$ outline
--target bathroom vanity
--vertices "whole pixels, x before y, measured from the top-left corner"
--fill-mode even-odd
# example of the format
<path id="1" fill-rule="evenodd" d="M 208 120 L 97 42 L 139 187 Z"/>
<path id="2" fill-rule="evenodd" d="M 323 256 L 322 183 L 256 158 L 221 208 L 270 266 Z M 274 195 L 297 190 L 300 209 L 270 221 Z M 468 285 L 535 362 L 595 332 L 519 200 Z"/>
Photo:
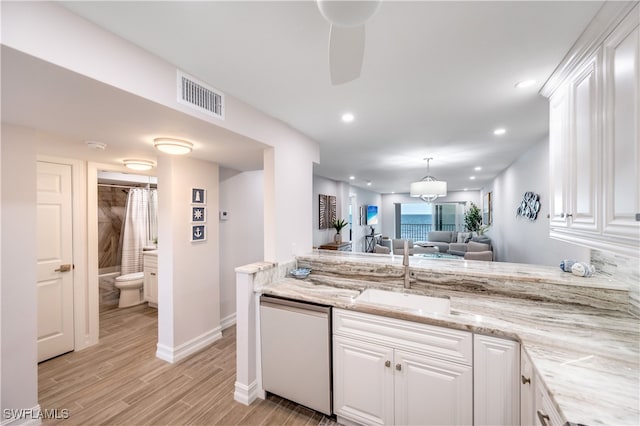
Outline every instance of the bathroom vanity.
<path id="1" fill-rule="evenodd" d="M 158 289 L 157 264 L 157 249 L 152 251 L 145 251 L 143 254 L 144 287 L 144 300 L 148 302 L 149 306 L 157 307 L 158 299 L 158 294 L 157 287 Z"/>
<path id="2" fill-rule="evenodd" d="M 626 285 L 599 278 L 580 278 L 549 267 L 467 261 L 453 261 L 411 258 L 409 271 L 411 286 L 410 290 L 403 289 L 404 269 L 399 257 L 314 252 L 282 265 L 262 263 L 238 268 L 238 379 L 235 399 L 250 404 L 252 395 L 242 401 L 242 381 L 252 377 L 245 374 L 252 366 L 251 353 L 255 354 L 255 368 L 260 369 L 259 340 L 246 339 L 251 326 L 261 319 L 255 310 L 242 312 L 239 306 L 263 294 L 333 306 L 333 373 L 334 413 L 344 420 L 364 424 L 448 423 L 455 424 L 639 424 L 640 416 L 638 389 L 640 385 L 638 318 L 629 314 L 629 293 Z M 402 304 L 399 293 L 448 298 L 451 310 L 434 312 L 432 308 Z M 296 267 L 312 268 L 312 274 L 305 280 L 286 278 L 287 271 Z M 364 296 L 368 288 L 394 294 L 387 300 L 382 296 Z M 254 398 L 263 396 L 256 374 Z"/>

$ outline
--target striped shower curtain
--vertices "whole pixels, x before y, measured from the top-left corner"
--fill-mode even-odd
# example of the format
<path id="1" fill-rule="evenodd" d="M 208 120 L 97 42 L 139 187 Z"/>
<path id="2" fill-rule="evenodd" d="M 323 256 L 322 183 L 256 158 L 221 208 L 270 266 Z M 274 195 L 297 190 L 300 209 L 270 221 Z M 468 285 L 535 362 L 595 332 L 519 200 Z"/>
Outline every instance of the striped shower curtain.
<path id="1" fill-rule="evenodd" d="M 141 188 L 133 188 L 129 190 L 124 219 L 122 235 L 122 243 L 121 274 L 127 274 L 143 271 L 143 247 L 148 246 L 149 236 L 149 190 Z"/>

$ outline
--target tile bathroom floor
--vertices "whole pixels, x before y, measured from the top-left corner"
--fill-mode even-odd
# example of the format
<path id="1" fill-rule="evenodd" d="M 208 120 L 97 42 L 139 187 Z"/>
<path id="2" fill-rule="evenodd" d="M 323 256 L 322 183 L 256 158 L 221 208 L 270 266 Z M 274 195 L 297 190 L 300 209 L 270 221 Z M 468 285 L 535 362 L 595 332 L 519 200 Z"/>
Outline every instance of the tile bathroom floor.
<path id="1" fill-rule="evenodd" d="M 233 396 L 235 377 L 235 326 L 224 330 L 222 339 L 199 352 L 175 364 L 169 364 L 155 357 L 157 337 L 157 310 L 144 305 L 121 309 L 101 305 L 100 320 L 100 343 L 81 351 L 68 353 L 39 364 L 39 403 L 42 410 L 68 410 L 68 419 L 44 420 L 42 424 L 83 425 L 309 425 L 333 426 L 337 424 L 328 417 L 284 399 L 271 395 L 265 400 L 259 400 L 248 406 L 235 402 Z"/>

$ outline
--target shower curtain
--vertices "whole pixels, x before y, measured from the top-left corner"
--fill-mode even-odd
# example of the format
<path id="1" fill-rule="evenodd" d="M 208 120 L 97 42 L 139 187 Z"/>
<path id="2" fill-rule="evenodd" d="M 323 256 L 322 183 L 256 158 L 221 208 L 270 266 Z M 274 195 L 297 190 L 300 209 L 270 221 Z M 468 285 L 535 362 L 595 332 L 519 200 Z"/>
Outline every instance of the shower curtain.
<path id="1" fill-rule="evenodd" d="M 155 217 L 155 212 L 157 209 L 157 195 L 150 196 L 151 191 L 156 192 L 156 190 L 152 190 L 141 188 L 133 188 L 129 190 L 124 219 L 122 235 L 122 244 L 121 275 L 143 271 L 143 247 L 147 246 L 151 240 L 150 223 L 150 199 L 153 198 L 155 204 L 153 222 L 157 230 L 157 221 Z"/>

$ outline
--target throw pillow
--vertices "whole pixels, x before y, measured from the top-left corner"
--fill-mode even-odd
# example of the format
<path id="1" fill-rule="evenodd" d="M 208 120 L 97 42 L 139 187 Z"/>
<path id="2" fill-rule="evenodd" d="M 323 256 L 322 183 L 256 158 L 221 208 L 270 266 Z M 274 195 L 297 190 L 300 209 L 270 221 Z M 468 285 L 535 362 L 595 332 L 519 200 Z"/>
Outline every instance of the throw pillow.
<path id="1" fill-rule="evenodd" d="M 457 243 L 468 243 L 471 238 L 471 232 L 459 232 L 457 235 Z"/>

